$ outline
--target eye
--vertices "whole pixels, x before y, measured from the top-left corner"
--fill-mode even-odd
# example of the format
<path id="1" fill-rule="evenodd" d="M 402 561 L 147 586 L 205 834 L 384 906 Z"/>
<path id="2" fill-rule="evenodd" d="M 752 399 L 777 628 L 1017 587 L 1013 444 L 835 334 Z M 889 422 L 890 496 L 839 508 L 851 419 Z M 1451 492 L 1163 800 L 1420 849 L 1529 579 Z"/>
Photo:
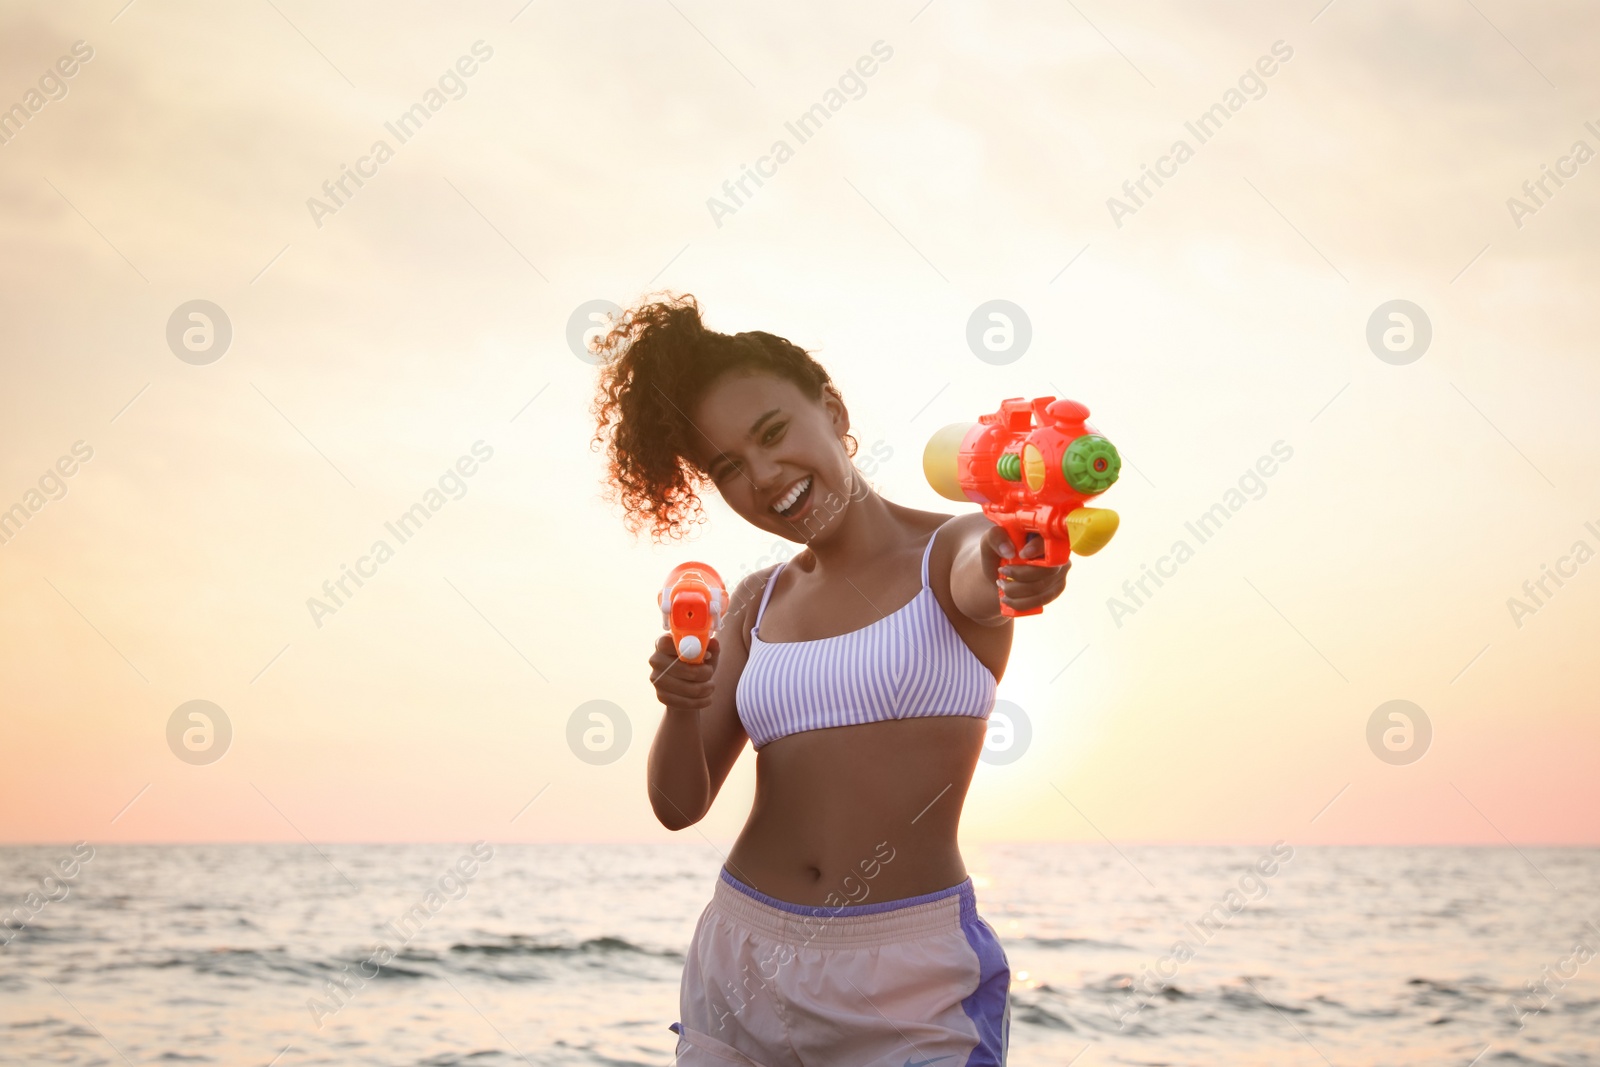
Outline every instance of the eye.
<path id="1" fill-rule="evenodd" d="M 710 469 L 710 477 L 715 481 L 719 481 L 738 470 L 738 464 L 732 460 L 724 460 Z M 786 428 L 787 422 L 771 426 L 764 434 L 762 440 L 763 445 L 774 443 Z"/>

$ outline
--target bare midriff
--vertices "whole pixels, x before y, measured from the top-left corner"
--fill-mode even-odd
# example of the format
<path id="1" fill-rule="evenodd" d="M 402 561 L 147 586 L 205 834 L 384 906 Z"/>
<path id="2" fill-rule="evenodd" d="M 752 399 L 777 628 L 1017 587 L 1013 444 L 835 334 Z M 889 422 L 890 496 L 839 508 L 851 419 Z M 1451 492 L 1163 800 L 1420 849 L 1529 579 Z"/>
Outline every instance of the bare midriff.
<path id="1" fill-rule="evenodd" d="M 769 896 L 798 905 L 837 906 L 905 899 L 957 885 L 968 876 L 956 841 L 963 802 L 987 734 L 984 718 L 952 715 L 903 719 L 804 731 L 773 740 L 757 753 L 757 785 L 752 810 L 724 865 L 732 876 Z"/>

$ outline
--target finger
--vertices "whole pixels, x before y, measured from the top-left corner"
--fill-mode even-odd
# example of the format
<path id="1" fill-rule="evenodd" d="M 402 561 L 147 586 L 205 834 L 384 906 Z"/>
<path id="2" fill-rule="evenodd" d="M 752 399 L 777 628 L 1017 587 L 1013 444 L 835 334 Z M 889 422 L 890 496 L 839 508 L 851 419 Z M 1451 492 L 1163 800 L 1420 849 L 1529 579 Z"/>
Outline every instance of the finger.
<path id="1" fill-rule="evenodd" d="M 657 698 L 660 703 L 668 707 L 687 706 L 707 707 L 712 703 L 713 698 L 711 692 L 703 688 L 683 690 L 660 688 L 657 692 Z"/>
<path id="2" fill-rule="evenodd" d="M 1038 533 L 1030 532 L 1020 554 L 1020 558 L 1037 558 L 1046 554 L 1042 537 Z"/>
<path id="3" fill-rule="evenodd" d="M 1026 596 L 1052 594 L 1058 593 L 1064 589 L 1066 582 L 1065 574 L 1051 573 L 1054 569 L 1040 569 L 1045 573 L 1014 579 L 1007 582 L 1004 588 L 1014 596 Z"/>
<path id="4" fill-rule="evenodd" d="M 679 688 L 658 687 L 657 692 L 658 699 L 661 703 L 673 705 L 691 704 L 703 701 L 708 702 L 712 699 L 712 694 L 705 687 Z"/>
<path id="5" fill-rule="evenodd" d="M 1015 607 L 1029 607 L 1038 606 L 1049 601 L 1059 594 L 1059 590 L 1046 586 L 1018 586 L 1014 583 L 1001 593 L 1001 601 Z"/>
<path id="6" fill-rule="evenodd" d="M 1025 597 L 1052 594 L 1062 591 L 1065 586 L 1065 582 L 1059 578 L 1036 581 L 1014 581 L 1006 583 L 1003 592 L 1013 597 Z"/>
<path id="7" fill-rule="evenodd" d="M 1010 579 L 1000 578 L 999 585 L 1001 596 L 1010 602 L 1053 598 L 1065 589 L 1065 578 L 1060 568 L 1040 568 L 1020 567 L 1020 571 L 1036 571 L 1041 573 L 1025 575 Z"/>
<path id="8" fill-rule="evenodd" d="M 1026 606 L 1041 599 L 1038 590 L 1006 590 L 1000 594 L 1000 601 L 1013 607 Z"/>
<path id="9" fill-rule="evenodd" d="M 676 678 L 694 684 L 703 684 L 712 680 L 714 675 L 714 664 L 710 662 L 709 657 L 699 663 L 695 663 L 685 660 L 677 660 L 670 669 Z"/>
<path id="10" fill-rule="evenodd" d="M 652 681 L 667 680 L 694 685 L 703 684 L 712 680 L 714 673 L 714 665 L 708 662 L 696 664 L 673 656 L 653 674 Z"/>
<path id="11" fill-rule="evenodd" d="M 1038 583 L 1040 579 L 1039 571 L 1045 569 L 1023 564 L 1003 566 L 998 570 L 998 576 L 1005 581 L 1007 587 L 1014 585 L 1025 587 Z"/>
<path id="12" fill-rule="evenodd" d="M 998 525 L 991 525 L 981 540 L 982 547 L 991 553 L 1002 558 L 1014 558 L 1016 551 L 1014 544 L 1004 528 Z"/>
<path id="13" fill-rule="evenodd" d="M 1064 575 L 1070 567 L 1070 561 L 1061 565 L 1047 566 L 1036 564 L 1019 563 L 1000 566 L 996 572 L 1000 575 L 1031 581 L 1041 580 L 1045 577 L 1053 578 Z"/>
<path id="14" fill-rule="evenodd" d="M 682 695 L 668 694 L 660 697 L 660 702 L 666 707 L 685 710 L 703 710 L 711 706 L 712 702 L 710 698 L 696 695 Z"/>

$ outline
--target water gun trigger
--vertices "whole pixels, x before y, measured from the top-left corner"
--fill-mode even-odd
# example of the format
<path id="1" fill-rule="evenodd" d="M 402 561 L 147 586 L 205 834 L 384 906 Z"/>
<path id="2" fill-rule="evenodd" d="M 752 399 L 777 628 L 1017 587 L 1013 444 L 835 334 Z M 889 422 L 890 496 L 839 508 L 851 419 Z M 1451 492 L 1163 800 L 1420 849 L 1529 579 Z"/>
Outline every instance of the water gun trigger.
<path id="1" fill-rule="evenodd" d="M 1079 507 L 1070 512 L 1066 518 L 1072 552 L 1081 556 L 1093 555 L 1106 545 L 1117 531 L 1120 520 L 1117 512 L 1110 509 Z"/>

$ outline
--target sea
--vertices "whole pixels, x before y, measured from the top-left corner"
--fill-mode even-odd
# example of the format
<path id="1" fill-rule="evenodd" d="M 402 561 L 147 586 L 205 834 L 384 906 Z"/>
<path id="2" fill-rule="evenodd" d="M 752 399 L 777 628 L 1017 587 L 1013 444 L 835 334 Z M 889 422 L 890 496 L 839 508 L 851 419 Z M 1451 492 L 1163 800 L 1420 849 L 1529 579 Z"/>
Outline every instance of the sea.
<path id="1" fill-rule="evenodd" d="M 671 1065 L 684 952 L 723 862 L 717 844 L 656 845 L 354 844 L 33 845 L 0 847 L 0 1063 L 26 1065 L 510 1065 Z M 1270 843 L 1221 847 L 1012 843 L 965 846 L 980 911 L 1000 936 L 1012 970 L 1010 1065 L 1457 1065 L 1600 1065 L 1600 848 L 1305 846 Z"/>

